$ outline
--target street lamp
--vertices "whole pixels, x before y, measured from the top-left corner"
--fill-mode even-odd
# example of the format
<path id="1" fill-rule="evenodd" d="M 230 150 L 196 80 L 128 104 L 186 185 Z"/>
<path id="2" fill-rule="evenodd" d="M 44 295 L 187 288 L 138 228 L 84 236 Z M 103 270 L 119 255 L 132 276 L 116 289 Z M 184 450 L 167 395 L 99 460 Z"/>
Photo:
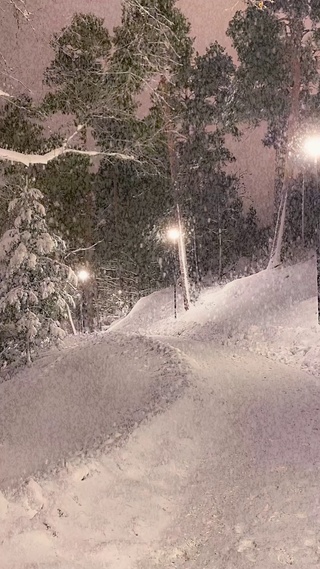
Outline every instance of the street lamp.
<path id="1" fill-rule="evenodd" d="M 87 281 L 88 280 L 90 276 L 89 272 L 85 269 L 80 269 L 77 274 L 78 279 L 83 283 Z"/>
<path id="2" fill-rule="evenodd" d="M 173 242 L 174 246 L 174 287 L 173 291 L 174 297 L 173 295 L 174 305 L 174 317 L 176 320 L 177 316 L 177 273 L 176 275 L 177 269 L 176 265 L 177 263 L 177 255 L 178 257 L 177 245 L 179 241 L 180 236 L 180 232 L 178 228 L 174 227 L 172 227 L 168 229 L 167 234 L 168 239 Z"/>
<path id="3" fill-rule="evenodd" d="M 317 163 L 317 161 L 320 156 L 320 135 L 311 135 L 307 137 L 306 138 L 304 144 L 304 150 L 306 154 L 310 157 L 314 158 L 316 163 Z"/>
<path id="4" fill-rule="evenodd" d="M 186 248 L 184 236 L 183 226 L 181 220 L 180 213 L 178 219 L 178 225 L 172 227 L 168 229 L 167 233 L 167 237 L 171 240 L 178 245 L 178 252 L 180 268 L 180 274 L 181 272 L 183 290 L 184 300 L 184 304 L 185 310 L 189 310 L 190 306 L 190 286 L 189 282 L 187 261 Z"/>
<path id="5" fill-rule="evenodd" d="M 316 176 L 316 187 L 318 200 L 319 202 L 319 189 L 318 166 L 318 160 L 320 157 L 320 135 L 316 134 L 307 137 L 304 142 L 304 150 L 306 155 L 314 159 L 315 170 Z M 316 246 L 317 268 L 317 285 L 318 307 L 318 324 L 320 324 L 320 228 L 319 217 L 317 223 L 317 239 Z"/>
<path id="6" fill-rule="evenodd" d="M 172 227 L 168 229 L 167 234 L 168 238 L 174 242 L 177 242 L 180 236 L 180 232 L 178 228 L 174 227 Z"/>
<path id="7" fill-rule="evenodd" d="M 82 268 L 77 271 L 77 275 L 78 279 L 79 280 L 81 285 L 80 290 L 80 326 L 81 332 L 83 332 L 85 328 L 84 313 L 84 287 L 85 283 L 87 283 L 90 278 L 90 274 L 88 270 L 84 268 Z"/>

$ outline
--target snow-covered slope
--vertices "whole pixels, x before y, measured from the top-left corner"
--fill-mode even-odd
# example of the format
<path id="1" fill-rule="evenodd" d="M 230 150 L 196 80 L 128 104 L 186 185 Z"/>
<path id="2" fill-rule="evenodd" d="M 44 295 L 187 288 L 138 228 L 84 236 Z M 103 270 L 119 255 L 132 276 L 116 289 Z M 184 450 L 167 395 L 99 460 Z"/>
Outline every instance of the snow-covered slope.
<path id="1" fill-rule="evenodd" d="M 170 336 L 178 335 L 196 340 L 214 340 L 224 344 L 241 346 L 285 363 L 295 363 L 316 373 L 320 371 L 320 354 L 319 335 L 317 322 L 316 273 L 315 257 L 308 261 L 296 265 L 258 273 L 251 276 L 233 281 L 224 286 L 205 289 L 194 306 L 188 312 L 184 312 L 181 296 L 178 305 L 180 309 L 176 322 L 173 316 L 172 290 L 159 291 L 139 301 L 130 314 L 112 328 L 120 332 Z"/>
<path id="2" fill-rule="evenodd" d="M 4 489 L 9 478 L 16 480 L 20 473 L 29 476 L 18 493 L 0 493 L 0 569 L 103 569 L 156 569 L 173 566 L 179 569 L 206 567 L 247 569 L 252 564 L 262 569 L 288 564 L 304 569 L 319 566 L 319 473 L 320 387 L 318 378 L 237 348 L 235 344 L 304 365 L 316 372 L 318 336 L 316 314 L 315 264 L 313 260 L 304 264 L 254 275 L 225 285 L 203 291 L 196 305 L 185 314 L 180 297 L 178 322 L 172 318 L 172 290 L 163 291 L 141 300 L 127 318 L 113 326 L 109 333 L 90 337 L 58 353 L 53 351 L 0 387 L 0 490 Z M 34 470 L 64 462 L 63 468 L 37 477 Z M 165 347 L 162 339 L 141 337 L 136 333 L 167 335 Z M 88 458 L 96 443 L 102 451 Z M 183 381 L 187 372 L 190 382 Z"/>
<path id="3" fill-rule="evenodd" d="M 174 351 L 158 342 L 145 338 L 101 334 L 93 336 L 59 352 L 55 351 L 37 361 L 33 367 L 23 369 L 9 381 L 0 384 L 0 489 L 17 484 L 37 472 L 48 471 L 64 464 L 69 459 L 106 448 L 111 448 L 114 443 L 122 440 L 149 415 L 158 411 L 177 396 L 184 377 L 183 370 Z"/>

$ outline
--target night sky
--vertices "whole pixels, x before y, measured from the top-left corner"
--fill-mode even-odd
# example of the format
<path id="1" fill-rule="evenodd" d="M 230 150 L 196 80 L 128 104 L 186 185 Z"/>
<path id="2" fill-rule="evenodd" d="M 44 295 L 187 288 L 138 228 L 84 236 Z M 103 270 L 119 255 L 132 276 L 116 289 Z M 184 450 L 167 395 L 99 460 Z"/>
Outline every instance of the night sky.
<path id="1" fill-rule="evenodd" d="M 49 43 L 51 34 L 69 24 L 75 11 L 92 12 L 104 18 L 107 25 L 110 29 L 119 22 L 121 7 L 121 0 L 28 0 L 27 5 L 32 14 L 31 24 L 21 22 L 19 29 L 11 11 L 5 10 L 0 23 L 0 52 L 10 66 L 12 78 L 6 85 L 1 76 L 2 87 L 8 90 L 18 92 L 28 89 L 31 95 L 37 99 L 45 93 L 42 83 L 43 72 L 50 59 L 51 53 Z M 247 204 L 253 201 L 262 222 L 269 222 L 273 211 L 273 189 L 274 157 L 272 151 L 264 149 L 261 142 L 262 133 L 259 128 L 252 132 L 247 132 L 239 143 L 231 142 L 230 146 L 238 160 L 235 168 L 242 177 L 246 188 Z M 180 0 L 179 5 L 191 22 L 193 36 L 196 40 L 196 47 L 201 53 L 209 43 L 216 40 L 231 50 L 229 41 L 225 34 L 226 27 L 234 12 L 243 5 L 241 0 L 191 0 Z"/>

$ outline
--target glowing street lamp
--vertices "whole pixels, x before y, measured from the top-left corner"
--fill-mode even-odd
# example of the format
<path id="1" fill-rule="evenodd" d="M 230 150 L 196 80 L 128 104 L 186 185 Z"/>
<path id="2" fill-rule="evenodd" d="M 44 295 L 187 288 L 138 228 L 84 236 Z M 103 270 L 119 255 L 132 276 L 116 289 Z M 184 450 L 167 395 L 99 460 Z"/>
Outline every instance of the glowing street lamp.
<path id="1" fill-rule="evenodd" d="M 180 249 L 176 250 L 176 246 L 179 242 L 180 236 L 180 232 L 178 228 L 176 227 L 172 227 L 167 230 L 167 236 L 169 240 L 173 242 L 175 251 L 174 258 L 174 284 L 173 293 L 174 313 L 174 317 L 176 320 L 177 316 L 177 266 L 176 268 L 177 261 L 177 257 L 179 257 L 179 250 Z"/>
<path id="2" fill-rule="evenodd" d="M 304 146 L 304 150 L 306 154 L 307 155 L 312 158 L 314 158 L 316 162 L 320 156 L 320 135 L 310 135 L 305 139 Z"/>
<path id="3" fill-rule="evenodd" d="M 172 227 L 168 229 L 167 234 L 168 239 L 174 242 L 177 242 L 180 236 L 180 232 L 178 228 L 174 227 Z"/>
<path id="4" fill-rule="evenodd" d="M 90 277 L 90 276 L 89 272 L 85 269 L 80 269 L 77 274 L 78 279 L 83 283 L 87 281 Z"/>
<path id="5" fill-rule="evenodd" d="M 80 306 L 79 304 L 80 312 L 80 329 L 82 333 L 85 329 L 85 317 L 84 310 L 85 300 L 86 284 L 89 280 L 90 279 L 90 275 L 89 271 L 85 268 L 82 268 L 77 271 L 77 274 L 78 280 L 81 286 L 79 288 L 80 295 L 79 301 L 80 299 Z"/>
<path id="6" fill-rule="evenodd" d="M 177 246 L 177 255 L 179 259 L 180 267 L 180 273 L 181 273 L 184 295 L 184 304 L 185 310 L 188 310 L 190 306 L 190 292 L 188 276 L 188 269 L 187 262 L 186 249 L 182 225 L 179 218 L 179 226 L 175 226 L 171 227 L 167 230 L 167 235 L 168 239 L 172 241 L 175 246 Z M 176 312 L 176 273 L 175 275 L 174 292 L 175 298 L 174 302 L 175 318 L 177 317 Z"/>
<path id="7" fill-rule="evenodd" d="M 173 235 L 179 235 L 177 240 L 178 244 L 178 249 L 180 265 L 180 270 L 182 278 L 183 283 L 184 299 L 184 306 L 185 310 L 189 310 L 190 306 L 190 287 L 188 273 L 188 268 L 185 242 L 183 229 L 179 207 L 177 206 L 178 227 Z"/>

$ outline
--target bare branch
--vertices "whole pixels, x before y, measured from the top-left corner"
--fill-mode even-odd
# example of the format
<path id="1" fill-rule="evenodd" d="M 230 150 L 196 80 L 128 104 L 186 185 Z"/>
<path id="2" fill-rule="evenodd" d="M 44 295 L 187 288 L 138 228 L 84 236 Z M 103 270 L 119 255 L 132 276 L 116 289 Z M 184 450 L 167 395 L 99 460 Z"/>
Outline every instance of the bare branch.
<path id="1" fill-rule="evenodd" d="M 83 248 L 79 248 L 75 250 L 69 252 L 65 257 L 66 260 L 70 255 L 75 254 L 79 253 L 77 252 L 82 252 L 90 250 L 94 248 L 100 243 L 104 240 L 101 240 L 88 247 Z"/>
<path id="2" fill-rule="evenodd" d="M 13 11 L 19 28 L 19 22 L 21 18 L 28 23 L 29 26 L 31 26 L 31 13 L 27 7 L 26 0 L 2 0 L 2 5 L 0 8 L 5 16 Z M 23 84 L 24 83 L 12 75 L 13 70 L 2 53 L 0 53 L 0 73 L 4 76 L 13 81 L 17 82 L 21 84 L 23 88 L 31 92 L 31 90 Z M 0 97 L 14 98 L 13 96 L 6 92 L 0 89 Z M 6 5 L 10 9 L 6 11 Z M 9 29 L 11 29 L 11 25 L 9 21 Z M 8 21 L 5 25 L 5 27 L 8 26 Z"/>

